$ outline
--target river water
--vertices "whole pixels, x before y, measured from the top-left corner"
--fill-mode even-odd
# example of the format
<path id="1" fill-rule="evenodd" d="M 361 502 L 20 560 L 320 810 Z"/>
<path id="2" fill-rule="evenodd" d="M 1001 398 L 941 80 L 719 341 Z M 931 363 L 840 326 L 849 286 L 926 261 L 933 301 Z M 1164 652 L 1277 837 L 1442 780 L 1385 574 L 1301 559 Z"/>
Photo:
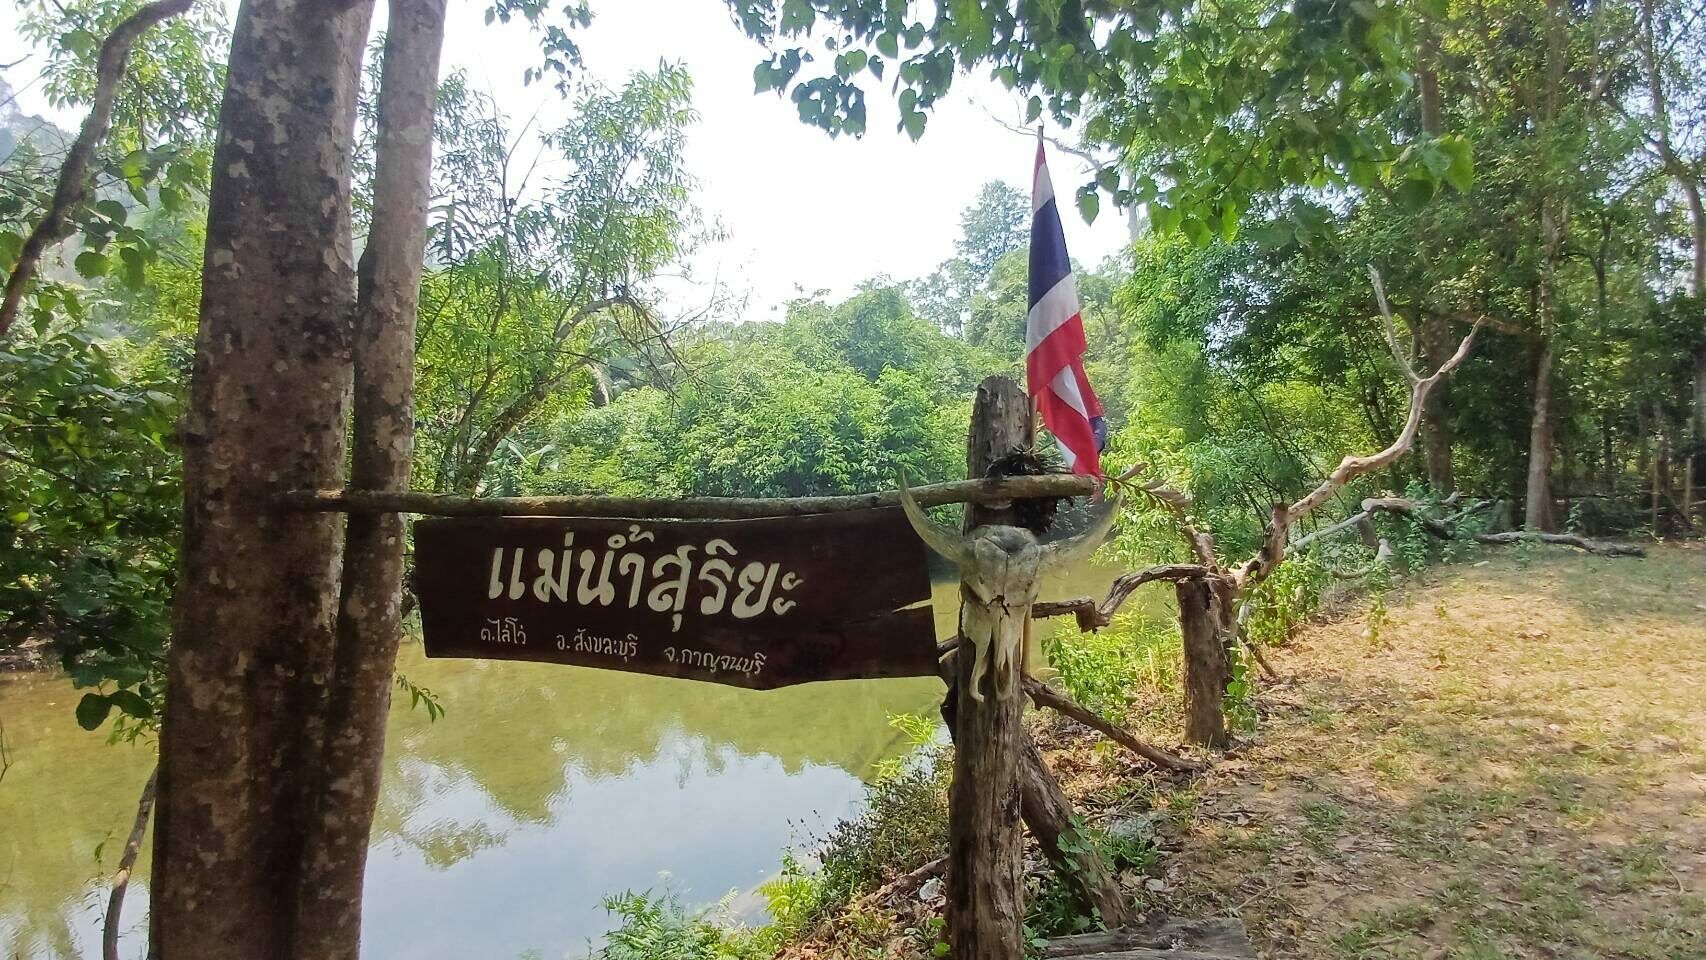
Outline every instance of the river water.
<path id="1" fill-rule="evenodd" d="M 830 682 L 763 692 L 557 665 L 423 658 L 419 643 L 405 643 L 397 670 L 440 696 L 448 713 L 435 723 L 400 694 L 390 715 L 382 799 L 374 827 L 365 895 L 365 960 L 581 957 L 611 925 L 599 899 L 626 890 L 670 891 L 691 906 L 731 899 L 734 913 L 756 911 L 752 888 L 774 873 L 785 850 L 803 847 L 857 807 L 875 763 L 906 748 L 888 716 L 936 710 L 943 689 L 936 679 Z M 109 745 L 103 735 L 79 730 L 72 715 L 78 695 L 62 676 L 0 674 L 0 721 L 10 766 L 0 781 L 0 958 L 30 960 L 97 957 L 107 886 L 153 760 L 152 746 Z M 121 951 L 126 960 L 142 956 L 146 932 L 147 853 L 126 902 Z M 1086 569 L 1053 579 L 1044 598 L 1104 593 L 1114 572 Z M 939 583 L 934 603 L 940 636 L 952 635 L 957 588 Z"/>

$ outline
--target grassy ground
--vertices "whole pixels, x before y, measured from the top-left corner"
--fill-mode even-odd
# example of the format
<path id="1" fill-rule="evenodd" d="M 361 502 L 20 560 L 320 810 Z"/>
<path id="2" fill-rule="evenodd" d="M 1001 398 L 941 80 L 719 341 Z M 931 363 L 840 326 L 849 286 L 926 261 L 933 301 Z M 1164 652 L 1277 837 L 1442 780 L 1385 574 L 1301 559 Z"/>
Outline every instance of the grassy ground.
<path id="1" fill-rule="evenodd" d="M 1173 781 L 1083 728 L 1047 713 L 1030 714 L 1048 761 L 1139 907 L 1188 919 L 1232 915 L 1244 919 L 1264 958 L 1631 959 L 1706 960 L 1706 545 L 1659 546 L 1648 559 L 1601 559 L 1558 550 L 1515 548 L 1426 571 L 1384 595 L 1350 600 L 1341 619 L 1310 624 L 1271 657 L 1287 679 L 1260 688 L 1243 742 L 1198 777 Z M 779 943 L 785 960 L 924 960 L 941 954 L 940 894 L 825 900 L 825 873 L 784 877 L 770 897 L 779 926 L 742 937 L 708 936 L 709 949 L 669 956 L 767 958 Z M 1088 703 L 1127 714 L 1127 723 L 1155 742 L 1176 744 L 1181 726 L 1176 634 L 1119 625 L 1094 637 L 1071 636 L 1056 663 Z M 867 889 L 942 853 L 941 775 L 880 782 L 867 813 L 828 856 Z M 1033 849 L 1027 859 L 1029 931 L 1037 937 L 1071 932 L 1086 923 Z M 618 960 L 661 955 L 649 950 L 605 954 Z"/>
<path id="2" fill-rule="evenodd" d="M 1263 693 L 1259 734 L 1183 793 L 1166 794 L 1159 831 L 1165 890 L 1151 896 L 1154 904 L 1184 915 L 1234 914 L 1245 918 L 1264 956 L 1324 958 L 1706 958 L 1706 547 L 1661 547 L 1647 560 L 1606 560 L 1565 553 L 1497 554 L 1484 563 L 1437 568 L 1390 599 L 1383 623 L 1360 616 L 1310 627 L 1275 660 L 1290 680 Z"/>

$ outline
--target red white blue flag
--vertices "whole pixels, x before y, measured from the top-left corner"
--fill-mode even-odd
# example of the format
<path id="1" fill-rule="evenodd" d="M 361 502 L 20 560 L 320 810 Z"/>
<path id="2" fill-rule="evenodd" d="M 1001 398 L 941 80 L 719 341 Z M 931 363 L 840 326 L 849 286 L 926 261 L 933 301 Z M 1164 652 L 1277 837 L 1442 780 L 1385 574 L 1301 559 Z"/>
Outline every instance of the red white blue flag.
<path id="1" fill-rule="evenodd" d="M 1106 430 L 1101 405 L 1088 380 L 1083 364 L 1086 341 L 1075 282 L 1072 274 L 1061 221 L 1039 133 L 1033 184 L 1033 219 L 1030 242 L 1027 336 L 1027 389 L 1046 427 L 1056 438 L 1068 468 L 1074 473 L 1101 477 L 1099 454 L 1106 444 Z"/>

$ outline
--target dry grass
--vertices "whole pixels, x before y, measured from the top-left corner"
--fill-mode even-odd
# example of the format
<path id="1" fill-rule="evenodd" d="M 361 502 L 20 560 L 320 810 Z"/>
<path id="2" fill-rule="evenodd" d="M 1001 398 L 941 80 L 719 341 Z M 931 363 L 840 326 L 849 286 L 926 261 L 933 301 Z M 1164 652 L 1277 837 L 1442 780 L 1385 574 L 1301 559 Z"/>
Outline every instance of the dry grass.
<path id="1" fill-rule="evenodd" d="M 1248 922 L 1265 956 L 1419 958 L 1706 958 L 1706 547 L 1661 547 L 1647 560 L 1608 560 L 1556 553 L 1499 555 L 1483 564 L 1441 568 L 1389 601 L 1389 614 L 1375 630 L 1361 617 L 1310 628 L 1278 661 L 1292 680 L 1264 693 L 1259 736 L 1203 779 L 1163 833 L 1169 886 L 1158 905 L 1189 915 L 1238 914 Z"/>

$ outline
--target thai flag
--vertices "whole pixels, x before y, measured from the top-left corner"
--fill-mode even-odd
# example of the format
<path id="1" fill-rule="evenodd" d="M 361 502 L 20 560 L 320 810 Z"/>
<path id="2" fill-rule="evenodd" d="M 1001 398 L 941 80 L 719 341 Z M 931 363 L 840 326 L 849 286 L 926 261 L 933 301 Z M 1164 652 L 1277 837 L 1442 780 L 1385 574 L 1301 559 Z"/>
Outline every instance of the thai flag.
<path id="1" fill-rule="evenodd" d="M 1106 429 L 1101 406 L 1082 367 L 1086 341 L 1079 300 L 1066 248 L 1062 226 L 1039 132 L 1033 183 L 1033 221 L 1030 241 L 1027 337 L 1027 388 L 1046 428 L 1055 436 L 1067 466 L 1074 473 L 1101 477 L 1099 454 L 1106 444 Z"/>

